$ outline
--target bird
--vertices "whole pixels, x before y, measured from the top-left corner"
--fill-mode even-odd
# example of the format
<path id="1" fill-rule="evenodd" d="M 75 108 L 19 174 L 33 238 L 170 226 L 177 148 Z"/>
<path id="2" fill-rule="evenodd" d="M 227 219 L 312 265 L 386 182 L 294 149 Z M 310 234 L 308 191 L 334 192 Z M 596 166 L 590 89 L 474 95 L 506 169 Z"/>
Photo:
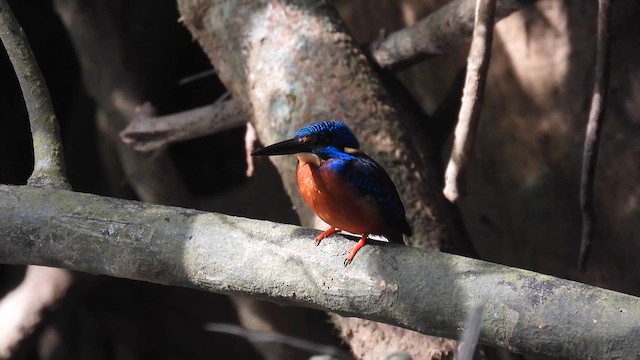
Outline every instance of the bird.
<path id="1" fill-rule="evenodd" d="M 360 143 L 346 124 L 340 121 L 323 121 L 310 124 L 299 129 L 293 138 L 267 146 L 252 153 L 251 156 L 269 156 L 294 154 L 298 159 L 296 174 L 299 191 L 307 204 L 330 228 L 314 238 L 317 246 L 321 240 L 337 232 L 344 231 L 361 236 L 359 241 L 349 252 L 344 262 L 344 266 L 350 265 L 357 252 L 365 245 L 370 234 L 385 236 L 391 243 L 405 244 L 403 233 L 409 236 L 413 233 L 406 219 L 404 206 L 391 179 L 382 166 L 360 150 Z"/>

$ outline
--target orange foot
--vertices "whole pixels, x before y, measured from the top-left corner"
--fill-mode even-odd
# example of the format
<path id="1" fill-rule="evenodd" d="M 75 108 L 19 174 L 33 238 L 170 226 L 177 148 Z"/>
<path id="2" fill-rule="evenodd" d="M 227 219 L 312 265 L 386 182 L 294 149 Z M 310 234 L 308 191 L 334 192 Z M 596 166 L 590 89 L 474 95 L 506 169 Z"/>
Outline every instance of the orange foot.
<path id="1" fill-rule="evenodd" d="M 339 229 L 331 227 L 332 228 L 330 228 L 319 235 L 315 238 L 315 241 L 317 247 L 320 244 L 321 240 L 339 231 Z"/>
<path id="2" fill-rule="evenodd" d="M 345 267 L 350 264 L 358 251 L 361 248 L 366 244 L 366 239 L 367 241 L 368 234 L 363 234 L 363 235 L 358 242 L 349 252 L 344 262 Z"/>

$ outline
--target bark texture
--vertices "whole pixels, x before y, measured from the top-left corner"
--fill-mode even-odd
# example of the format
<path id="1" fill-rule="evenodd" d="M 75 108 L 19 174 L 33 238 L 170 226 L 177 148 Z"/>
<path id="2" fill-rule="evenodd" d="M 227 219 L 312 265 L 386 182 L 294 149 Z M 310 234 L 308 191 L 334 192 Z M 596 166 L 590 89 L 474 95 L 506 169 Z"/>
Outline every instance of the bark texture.
<path id="1" fill-rule="evenodd" d="M 456 338 L 468 312 L 482 303 L 485 309 L 480 332 L 480 341 L 524 353 L 537 353 L 570 358 L 627 358 L 640 352 L 640 298 L 545 275 L 453 255 L 388 244 L 372 245 L 363 248 L 359 258 L 346 269 L 342 266 L 342 255 L 353 243 L 342 238 L 328 238 L 317 248 L 311 238 L 319 232 L 293 226 L 184 209 L 160 206 L 66 191 L 2 185 L 0 189 L 0 212 L 6 215 L 0 218 L 0 263 L 47 265 L 99 274 L 195 288 L 219 293 L 252 296 L 280 303 L 311 307 L 396 325 L 423 333 Z"/>

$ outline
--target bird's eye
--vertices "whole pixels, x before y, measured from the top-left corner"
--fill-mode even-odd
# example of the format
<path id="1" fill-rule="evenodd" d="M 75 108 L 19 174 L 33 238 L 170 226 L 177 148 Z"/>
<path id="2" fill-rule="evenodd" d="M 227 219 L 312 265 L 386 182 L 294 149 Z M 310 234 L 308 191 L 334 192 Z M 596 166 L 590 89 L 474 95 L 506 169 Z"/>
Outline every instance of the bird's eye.
<path id="1" fill-rule="evenodd" d="M 303 136 L 299 138 L 298 139 L 297 141 L 301 143 L 313 144 L 317 142 L 317 136 L 313 135 L 308 135 L 310 136 Z"/>

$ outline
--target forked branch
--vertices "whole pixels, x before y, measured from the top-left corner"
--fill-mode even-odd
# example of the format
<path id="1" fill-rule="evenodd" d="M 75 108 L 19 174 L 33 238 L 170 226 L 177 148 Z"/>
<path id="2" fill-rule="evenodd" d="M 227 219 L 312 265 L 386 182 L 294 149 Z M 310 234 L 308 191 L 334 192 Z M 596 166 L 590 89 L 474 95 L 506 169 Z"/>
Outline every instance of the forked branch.
<path id="1" fill-rule="evenodd" d="M 22 29 L 5 0 L 0 0 L 0 37 L 17 76 L 25 102 L 29 118 L 34 150 L 34 170 L 28 181 L 29 185 L 42 186 L 50 186 L 58 188 L 70 189 L 66 176 L 63 154 L 58 125 L 50 96 L 43 77 L 32 50 Z"/>

